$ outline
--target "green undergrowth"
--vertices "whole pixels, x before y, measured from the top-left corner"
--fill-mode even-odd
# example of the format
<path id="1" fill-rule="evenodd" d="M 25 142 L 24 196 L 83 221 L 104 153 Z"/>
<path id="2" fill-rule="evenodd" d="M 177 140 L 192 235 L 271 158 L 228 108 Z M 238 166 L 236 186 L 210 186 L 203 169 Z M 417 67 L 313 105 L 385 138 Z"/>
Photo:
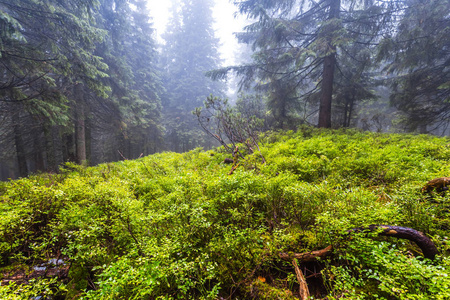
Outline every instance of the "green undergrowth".
<path id="1" fill-rule="evenodd" d="M 293 299 L 298 296 L 298 284 L 292 262 L 280 260 L 280 252 L 307 252 L 334 245 L 333 255 L 308 265 L 300 263 L 304 271 L 315 269 L 315 276 L 306 277 L 313 299 L 450 299 L 449 218 L 450 196 L 420 194 L 421 187 L 429 180 L 450 175 L 450 139 L 423 135 L 380 134 L 349 130 L 339 131 L 302 128 L 296 132 L 271 132 L 261 137 L 260 147 L 266 163 L 262 163 L 260 153 L 248 155 L 230 176 L 231 165 L 222 163 L 230 155 L 219 149 L 212 151 L 193 150 L 187 153 L 161 153 L 138 159 L 105 164 L 87 168 L 68 163 L 59 174 L 43 174 L 0 184 L 0 231 L 1 275 L 5 281 L 15 265 L 28 266 L 30 276 L 34 266 L 53 258 L 60 258 L 70 265 L 69 277 L 64 279 L 37 277 L 28 282 L 11 282 L 0 287 L 1 299 L 90 299 Z M 371 224 L 384 224 L 410 227 L 425 233 L 433 239 L 441 254 L 433 261 L 421 257 L 420 249 L 408 241 L 384 237 L 348 236 L 347 230 Z"/>

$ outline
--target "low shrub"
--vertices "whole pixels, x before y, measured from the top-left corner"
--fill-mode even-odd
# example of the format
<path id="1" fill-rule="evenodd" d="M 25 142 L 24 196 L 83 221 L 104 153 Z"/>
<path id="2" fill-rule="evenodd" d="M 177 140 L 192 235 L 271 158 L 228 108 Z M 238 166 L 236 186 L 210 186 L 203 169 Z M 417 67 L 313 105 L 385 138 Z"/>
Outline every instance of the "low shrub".
<path id="1" fill-rule="evenodd" d="M 261 161 L 259 152 L 248 155 L 233 166 L 223 163 L 228 154 L 220 149 L 206 152 L 198 149 L 183 154 L 161 153 L 135 160 L 85 167 L 68 164 L 56 175 L 44 174 L 0 184 L 0 249 L 3 279 L 13 282 L 10 270 L 19 265 L 29 267 L 27 283 L 13 283 L 0 287 L 1 299 L 30 299 L 51 294 L 83 299 L 245 299 L 257 297 L 288 299 L 298 296 L 298 285 L 292 265 L 280 259 L 280 253 L 298 253 L 317 250 L 333 244 L 333 254 L 325 259 L 302 265 L 303 271 L 314 270 L 307 278 L 315 299 L 448 299 L 450 273 L 448 231 L 450 225 L 448 195 L 422 195 L 419 190 L 429 179 L 450 175 L 449 139 L 418 135 L 382 134 L 348 130 L 325 130 L 303 127 L 296 132 L 270 132 L 261 138 L 261 152 L 266 161 Z M 420 250 L 413 244 L 392 238 L 349 236 L 348 229 L 372 224 L 384 224 L 405 226 L 420 230 L 433 238 L 441 253 L 434 262 L 421 258 Z M 60 258 L 70 264 L 69 277 L 60 279 L 37 276 L 31 281 L 33 267 L 52 258 Z"/>

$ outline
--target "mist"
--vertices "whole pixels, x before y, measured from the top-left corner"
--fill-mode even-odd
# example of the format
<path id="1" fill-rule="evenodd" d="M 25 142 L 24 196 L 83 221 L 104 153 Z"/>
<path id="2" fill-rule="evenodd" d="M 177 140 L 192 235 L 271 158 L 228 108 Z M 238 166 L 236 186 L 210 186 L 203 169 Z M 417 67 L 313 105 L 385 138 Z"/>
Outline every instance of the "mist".
<path id="1" fill-rule="evenodd" d="M 295 130 L 301 125 L 331 128 L 354 128 L 367 131 L 413 133 L 448 136 L 450 120 L 449 51 L 448 24 L 447 1 L 439 0 L 418 4 L 413 1 L 326 1 L 322 6 L 311 3 L 301 6 L 302 1 L 290 1 L 264 4 L 257 9 L 252 1 L 237 2 L 197 0 L 150 1 L 139 0 L 134 2 L 102 1 L 98 3 L 69 1 L 65 4 L 50 0 L 60 13 L 32 0 L 16 1 L 8 0 L 0 4 L 4 31 L 0 61 L 2 69 L 0 111 L 0 178 L 6 180 L 41 172 L 58 173 L 63 165 L 94 165 L 106 162 L 133 159 L 163 151 L 185 152 L 197 148 L 209 149 L 220 146 L 213 137 L 220 130 L 213 116 L 205 128 L 195 111 L 200 108 L 209 109 L 204 103 L 211 96 L 236 116 L 251 116 L 258 119 L 258 131 Z"/>

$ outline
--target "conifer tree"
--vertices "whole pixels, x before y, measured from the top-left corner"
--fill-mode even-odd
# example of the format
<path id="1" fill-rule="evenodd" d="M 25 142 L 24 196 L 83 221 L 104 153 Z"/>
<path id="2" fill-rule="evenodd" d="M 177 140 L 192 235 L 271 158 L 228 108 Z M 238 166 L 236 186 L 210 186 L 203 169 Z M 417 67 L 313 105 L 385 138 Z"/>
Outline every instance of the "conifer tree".
<path id="1" fill-rule="evenodd" d="M 156 69 L 156 51 L 144 0 L 137 0 L 130 2 L 107 0 L 98 1 L 84 0 L 56 1 L 15 1 L 7 0 L 0 3 L 0 25 L 7 30 L 1 32 L 0 48 L 1 52 L 0 63 L 2 69 L 0 85 L 0 118 L 2 125 L 0 132 L 0 149 L 10 150 L 0 153 L 1 160 L 11 160 L 13 152 L 17 163 L 7 165 L 12 169 L 18 169 L 20 176 L 26 176 L 30 171 L 47 170 L 57 171 L 58 165 L 65 161 L 76 161 L 80 163 L 90 159 L 93 163 L 121 159 L 119 151 L 127 157 L 135 157 L 157 151 L 161 138 L 159 122 L 160 106 L 159 102 L 160 84 Z"/>
<path id="2" fill-rule="evenodd" d="M 203 132 L 197 127 L 196 122 L 191 112 L 197 107 L 201 106 L 210 94 L 221 95 L 223 89 L 221 84 L 205 77 L 205 72 L 218 68 L 220 63 L 218 51 L 218 40 L 214 36 L 212 12 L 213 1 L 205 0 L 180 0 L 180 2 L 174 2 L 172 8 L 172 17 L 168 32 L 165 36 L 166 41 L 162 51 L 162 66 L 164 73 L 165 93 L 163 101 L 164 113 L 164 124 L 166 128 L 166 139 L 169 149 L 176 151 L 185 151 L 204 144 Z"/>
<path id="3" fill-rule="evenodd" d="M 389 27 L 392 17 L 391 13 L 395 5 L 391 2 L 371 0 L 325 0 L 321 1 L 299 0 L 267 1 L 263 0 L 246 0 L 237 2 L 240 12 L 255 20 L 253 24 L 247 26 L 246 31 L 237 35 L 241 42 L 252 44 L 255 53 L 253 62 L 245 65 L 224 68 L 210 73 L 212 78 L 222 78 L 231 70 L 244 77 L 244 84 L 253 85 L 257 88 L 272 92 L 274 96 L 269 105 L 286 111 L 299 106 L 290 104 L 300 101 L 311 103 L 318 103 L 317 123 L 319 127 L 332 127 L 332 104 L 342 93 L 344 86 L 358 86 L 361 95 L 372 96 L 367 87 L 362 88 L 359 82 L 349 82 L 352 78 L 357 81 L 369 74 L 371 65 L 364 60 L 360 61 L 353 51 L 354 47 L 365 48 L 369 57 L 373 56 L 375 46 Z M 339 87 L 336 83 L 340 80 L 341 93 L 337 93 Z M 282 87 L 283 93 L 275 92 L 278 88 Z M 286 114 L 280 114 L 278 118 L 284 118 Z"/>
<path id="4" fill-rule="evenodd" d="M 98 117 L 92 125 L 96 161 L 113 160 L 125 158 L 137 157 L 141 154 L 148 154 L 160 150 L 161 129 L 159 125 L 161 84 L 156 67 L 157 59 L 156 47 L 152 36 L 153 31 L 145 1 L 137 0 L 130 3 L 121 1 L 105 0 L 101 2 L 97 23 L 108 32 L 108 38 L 96 48 L 96 53 L 103 58 L 109 68 L 108 77 L 103 80 L 106 85 L 112 87 L 107 99 L 97 98 L 92 104 L 92 114 Z"/>
<path id="5" fill-rule="evenodd" d="M 383 41 L 380 48 L 379 59 L 387 61 L 386 73 L 390 74 L 387 84 L 391 84 L 392 89 L 391 104 L 400 110 L 403 114 L 402 124 L 407 131 L 432 132 L 443 134 L 449 134 L 448 128 L 450 124 L 450 22 L 449 14 L 450 8 L 450 0 L 405 0 L 396 2 L 401 9 L 401 18 L 396 25 L 395 35 L 387 36 Z"/>
<path id="6" fill-rule="evenodd" d="M 7 31 L 2 31 L 0 61 L 2 68 L 0 95 L 4 106 L 9 113 L 5 115 L 7 127 L 2 131 L 2 136 L 7 138 L 3 142 L 9 148 L 8 144 L 13 144 L 17 157 L 20 175 L 25 176 L 29 170 L 35 171 L 41 167 L 45 156 L 48 162 L 54 161 L 53 153 L 42 148 L 43 144 L 52 145 L 55 140 L 49 140 L 50 136 L 43 133 L 55 126 L 68 125 L 67 102 L 74 95 L 67 91 L 78 81 L 82 80 L 98 93 L 103 93 L 104 87 L 96 81 L 100 76 L 104 76 L 105 65 L 91 51 L 96 42 L 103 38 L 103 33 L 92 26 L 89 19 L 93 7 L 91 1 L 68 1 L 63 3 L 59 1 L 38 2 L 34 1 L 8 1 L 0 3 L 1 26 Z M 46 143 L 36 143 L 43 139 L 47 139 Z M 14 139 L 8 138 L 14 135 Z"/>

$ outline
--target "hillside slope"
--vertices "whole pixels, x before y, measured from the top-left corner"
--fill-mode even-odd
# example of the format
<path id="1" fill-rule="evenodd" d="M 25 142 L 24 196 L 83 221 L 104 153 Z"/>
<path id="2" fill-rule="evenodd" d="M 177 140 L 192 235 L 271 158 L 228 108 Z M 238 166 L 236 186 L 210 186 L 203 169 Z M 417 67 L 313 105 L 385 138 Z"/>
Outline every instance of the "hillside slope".
<path id="1" fill-rule="evenodd" d="M 450 139 L 422 135 L 379 134 L 354 131 L 333 131 L 304 128 L 296 132 L 268 133 L 261 140 L 260 147 L 267 163 L 262 163 L 259 153 L 248 155 L 229 176 L 232 165 L 223 163 L 230 155 L 219 150 L 209 151 L 195 150 L 184 154 L 162 153 L 138 159 L 106 164 L 88 168 L 67 164 L 59 174 L 44 174 L 0 184 L 0 246 L 3 284 L 0 288 L 0 299 L 29 299 L 40 296 L 55 299 L 292 299 L 299 297 L 298 270 L 305 275 L 310 295 L 316 299 L 450 299 L 449 218 L 450 195 L 422 194 L 420 189 L 432 178 L 450 176 Z M 377 232 L 349 233 L 349 230 L 375 224 L 404 226 L 423 232 L 433 240 L 440 254 L 433 260 L 423 259 L 421 249 L 407 240 L 379 236 Z M 323 249 L 331 244 L 332 250 L 327 257 L 307 262 L 298 260 L 299 268 L 281 258 L 280 253 L 288 255 Z"/>

